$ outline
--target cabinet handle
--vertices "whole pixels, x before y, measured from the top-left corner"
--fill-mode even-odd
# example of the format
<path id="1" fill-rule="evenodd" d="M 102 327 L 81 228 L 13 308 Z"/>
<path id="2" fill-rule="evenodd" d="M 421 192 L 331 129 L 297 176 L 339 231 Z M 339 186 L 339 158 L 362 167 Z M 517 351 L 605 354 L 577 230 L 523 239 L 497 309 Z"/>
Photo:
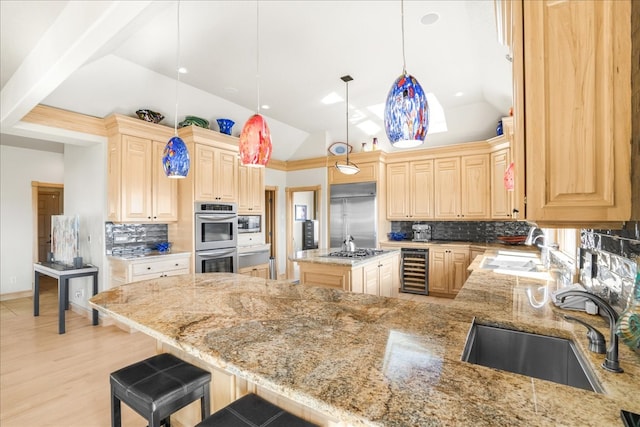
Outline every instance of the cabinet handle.
<path id="1" fill-rule="evenodd" d="M 150 270 L 151 268 L 152 267 L 147 267 L 147 270 Z"/>
<path id="2" fill-rule="evenodd" d="M 180 265 L 178 264 L 177 262 L 175 265 L 176 267 Z"/>

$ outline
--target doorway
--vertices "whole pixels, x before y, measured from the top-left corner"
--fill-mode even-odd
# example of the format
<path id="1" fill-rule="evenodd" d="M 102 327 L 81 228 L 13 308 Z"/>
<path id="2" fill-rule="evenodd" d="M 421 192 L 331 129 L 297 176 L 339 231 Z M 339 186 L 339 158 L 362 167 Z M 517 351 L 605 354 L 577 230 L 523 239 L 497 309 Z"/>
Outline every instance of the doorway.
<path id="1" fill-rule="evenodd" d="M 287 257 L 286 261 L 287 271 L 287 279 L 291 281 L 295 281 L 299 280 L 299 271 L 296 263 L 290 261 L 289 256 L 297 251 L 302 250 L 302 240 L 296 235 L 301 235 L 302 231 L 302 225 L 305 220 L 319 220 L 321 209 L 321 185 L 316 186 L 286 188 L 286 222 L 287 226 L 286 233 L 286 249 Z M 321 227 L 318 222 L 317 227 Z M 297 199 L 301 202 L 296 203 Z"/>
<path id="2" fill-rule="evenodd" d="M 63 184 L 47 183 L 33 181 L 32 184 L 32 199 L 34 218 L 34 233 L 33 256 L 34 262 L 43 262 L 47 261 L 47 253 L 51 251 L 51 215 L 61 215 L 63 212 L 64 191 Z"/>
<path id="3" fill-rule="evenodd" d="M 276 279 L 279 279 L 277 272 L 277 220 L 276 222 L 277 215 L 276 211 L 277 203 L 277 198 L 278 186 L 265 186 L 265 220 L 264 225 L 265 243 L 270 245 L 270 258 L 275 258 L 276 264 L 272 267 L 276 269 Z"/>

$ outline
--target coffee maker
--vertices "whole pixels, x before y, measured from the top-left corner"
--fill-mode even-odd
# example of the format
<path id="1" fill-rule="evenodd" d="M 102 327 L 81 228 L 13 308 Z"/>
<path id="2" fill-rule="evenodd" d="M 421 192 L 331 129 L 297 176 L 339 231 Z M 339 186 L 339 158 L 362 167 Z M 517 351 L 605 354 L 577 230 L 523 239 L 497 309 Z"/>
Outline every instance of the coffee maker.
<path id="1" fill-rule="evenodd" d="M 413 241 L 422 242 L 426 242 L 431 240 L 431 226 L 426 224 L 415 224 L 412 226 L 413 232 Z"/>

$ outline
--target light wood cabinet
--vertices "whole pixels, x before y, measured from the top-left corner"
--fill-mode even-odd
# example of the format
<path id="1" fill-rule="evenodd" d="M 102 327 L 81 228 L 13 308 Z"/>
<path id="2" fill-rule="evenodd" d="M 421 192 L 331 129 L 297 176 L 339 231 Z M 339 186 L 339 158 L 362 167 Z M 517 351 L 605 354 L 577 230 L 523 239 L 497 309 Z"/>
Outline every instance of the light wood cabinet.
<path id="1" fill-rule="evenodd" d="M 260 167 L 253 167 L 240 165 L 238 171 L 238 214 L 262 214 L 264 211 L 264 168 Z"/>
<path id="2" fill-rule="evenodd" d="M 162 165 L 162 158 L 166 141 L 171 137 L 171 133 L 161 127 L 121 116 L 114 115 L 107 118 L 106 122 L 109 135 L 107 153 L 107 183 L 108 191 L 107 204 L 108 220 L 116 222 L 175 222 L 178 218 L 178 188 L 177 179 L 166 178 Z"/>
<path id="3" fill-rule="evenodd" d="M 489 195 L 490 191 L 489 174 L 489 154 L 484 154 L 468 156 L 434 159 L 435 219 L 462 219 L 469 220 L 489 218 Z"/>
<path id="4" fill-rule="evenodd" d="M 351 175 L 347 175 L 340 172 L 334 167 L 335 161 L 328 168 L 328 178 L 329 184 L 353 183 L 362 182 L 370 182 L 377 181 L 379 177 L 378 169 L 380 164 L 376 162 L 361 163 L 357 163 L 360 170 L 357 174 Z M 341 157 L 339 162 L 345 162 Z M 354 161 L 351 157 L 349 161 Z M 330 158 L 332 161 L 334 158 Z"/>
<path id="5" fill-rule="evenodd" d="M 462 248 L 442 246 L 431 246 L 429 252 L 429 295 L 449 297 L 454 297 L 462 287 L 468 277 L 467 267 L 469 266 L 469 247 Z"/>
<path id="6" fill-rule="evenodd" d="M 491 219 L 511 219 L 512 207 L 513 191 L 506 190 L 504 182 L 504 176 L 510 164 L 510 149 L 508 148 L 491 153 L 491 195 L 490 199 L 491 203 Z"/>
<path id="7" fill-rule="evenodd" d="M 523 31 L 524 71 L 513 76 L 524 86 L 524 105 L 526 152 L 526 218 L 543 224 L 618 222 L 628 220 L 631 214 L 631 182 L 630 177 L 631 141 L 631 1 L 548 1 L 526 1 L 522 3 L 522 23 L 516 21 L 516 30 Z"/>
<path id="8" fill-rule="evenodd" d="M 238 165 L 237 152 L 220 149 L 216 147 L 204 144 L 195 143 L 195 164 L 194 168 L 195 178 L 195 201 L 203 201 L 238 202 Z"/>
<path id="9" fill-rule="evenodd" d="M 399 285 L 399 257 L 396 256 L 388 258 L 362 266 L 362 277 L 363 287 L 362 292 L 368 294 L 388 297 L 397 296 L 397 292 Z"/>
<path id="10" fill-rule="evenodd" d="M 109 259 L 109 272 L 111 287 L 118 286 L 124 284 L 163 277 L 187 274 L 190 272 L 190 260 L 191 256 L 188 252 L 183 254 L 174 254 L 162 256 L 136 258 L 130 260 L 113 257 Z"/>
<path id="11" fill-rule="evenodd" d="M 423 161 L 387 164 L 387 220 L 405 220 L 409 218 L 413 220 L 434 219 L 434 179 L 433 160 L 425 160 Z"/>
<path id="12" fill-rule="evenodd" d="M 238 274 L 240 274 L 252 277 L 259 277 L 265 279 L 269 279 L 269 264 L 267 263 L 265 264 L 261 264 L 247 267 L 239 269 Z"/>

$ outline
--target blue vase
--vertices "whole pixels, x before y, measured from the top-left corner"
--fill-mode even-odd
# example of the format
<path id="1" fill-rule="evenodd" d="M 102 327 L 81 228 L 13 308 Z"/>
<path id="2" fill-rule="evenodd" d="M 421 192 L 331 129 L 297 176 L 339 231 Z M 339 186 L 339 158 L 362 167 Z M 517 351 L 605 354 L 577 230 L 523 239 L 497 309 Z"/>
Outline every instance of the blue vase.
<path id="1" fill-rule="evenodd" d="M 496 135 L 498 136 L 503 135 L 503 125 L 502 120 L 500 120 L 497 125 L 496 130 Z"/>
<path id="2" fill-rule="evenodd" d="M 220 132 L 224 134 L 231 135 L 231 130 L 235 123 L 235 122 L 229 119 L 217 119 L 217 122 L 219 126 Z"/>

